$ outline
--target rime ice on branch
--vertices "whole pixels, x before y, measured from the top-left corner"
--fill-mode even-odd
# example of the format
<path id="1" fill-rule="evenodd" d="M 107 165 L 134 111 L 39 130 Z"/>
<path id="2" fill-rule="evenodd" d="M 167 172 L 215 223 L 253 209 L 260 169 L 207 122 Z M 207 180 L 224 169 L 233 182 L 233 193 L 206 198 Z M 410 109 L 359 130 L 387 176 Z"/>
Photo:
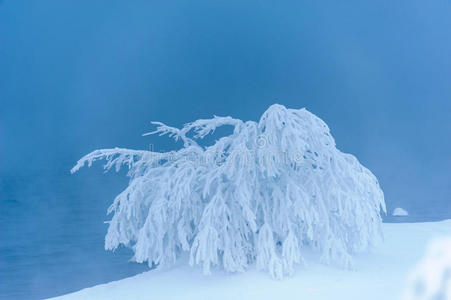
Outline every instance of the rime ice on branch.
<path id="1" fill-rule="evenodd" d="M 108 212 L 113 214 L 105 241 L 105 249 L 115 249 L 121 244 L 134 249 L 134 260 L 161 267 L 173 264 L 182 252 L 189 252 L 191 265 L 201 265 L 205 273 L 210 273 L 211 266 L 219 266 L 230 272 L 243 272 L 253 263 L 277 278 L 293 273 L 295 265 L 303 263 L 303 250 L 312 249 L 321 253 L 321 261 L 325 263 L 337 262 L 344 267 L 351 267 L 353 253 L 365 251 L 382 237 L 380 210 L 385 211 L 384 195 L 374 175 L 353 156 L 338 150 L 326 124 L 316 116 L 304 109 L 297 110 L 274 104 L 265 112 L 258 123 L 225 117 L 198 120 L 178 129 L 156 122 L 157 129 L 149 134 L 168 135 L 176 140 L 181 139 L 185 145 L 180 150 L 163 153 L 115 148 L 95 151 L 83 157 L 71 171 L 75 172 L 86 163 L 90 166 L 94 160 L 106 159 L 105 169 L 128 167 L 129 186 L 116 197 Z M 211 146 L 204 146 L 198 141 L 225 124 L 233 126 L 233 133 L 219 139 Z"/>

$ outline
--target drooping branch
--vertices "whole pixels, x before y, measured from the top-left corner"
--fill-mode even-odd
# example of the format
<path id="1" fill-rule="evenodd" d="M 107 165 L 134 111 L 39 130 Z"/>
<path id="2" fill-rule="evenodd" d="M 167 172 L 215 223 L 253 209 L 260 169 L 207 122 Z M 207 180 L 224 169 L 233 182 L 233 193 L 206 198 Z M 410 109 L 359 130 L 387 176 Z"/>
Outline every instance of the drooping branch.
<path id="1" fill-rule="evenodd" d="M 154 152 L 142 150 L 133 150 L 122 148 L 116 148 L 110 149 L 104 149 L 96 150 L 82 157 L 71 170 L 71 174 L 76 172 L 87 163 L 88 167 L 91 167 L 93 162 L 105 159 L 108 163 L 104 166 L 105 170 L 109 170 L 113 165 L 116 166 L 116 171 L 118 171 L 122 165 L 126 165 L 130 168 L 136 160 L 141 160 L 144 158 L 152 160 L 152 157 L 161 159 L 161 153 Z"/>

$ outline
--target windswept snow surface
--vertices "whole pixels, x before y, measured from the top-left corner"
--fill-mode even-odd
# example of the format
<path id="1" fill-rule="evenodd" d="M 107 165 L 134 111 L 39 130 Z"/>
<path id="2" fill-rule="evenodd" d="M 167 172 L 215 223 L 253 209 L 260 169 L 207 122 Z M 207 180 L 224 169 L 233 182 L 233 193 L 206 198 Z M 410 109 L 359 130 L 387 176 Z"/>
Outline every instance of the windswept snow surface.
<path id="1" fill-rule="evenodd" d="M 350 271 L 314 263 L 296 269 L 294 276 L 286 278 L 282 281 L 271 279 L 267 273 L 256 271 L 252 269 L 242 274 L 228 274 L 215 272 L 210 276 L 203 276 L 200 268 L 192 268 L 183 263 L 166 270 L 156 271 L 150 271 L 122 280 L 96 286 L 56 298 L 61 300 L 82 299 L 138 299 L 266 299 L 399 299 L 406 285 L 408 276 L 415 268 L 424 255 L 429 241 L 438 238 L 451 237 L 451 219 L 446 221 L 425 223 L 384 223 L 383 228 L 385 236 L 385 242 L 376 248 L 371 253 L 355 256 L 355 270 Z"/>

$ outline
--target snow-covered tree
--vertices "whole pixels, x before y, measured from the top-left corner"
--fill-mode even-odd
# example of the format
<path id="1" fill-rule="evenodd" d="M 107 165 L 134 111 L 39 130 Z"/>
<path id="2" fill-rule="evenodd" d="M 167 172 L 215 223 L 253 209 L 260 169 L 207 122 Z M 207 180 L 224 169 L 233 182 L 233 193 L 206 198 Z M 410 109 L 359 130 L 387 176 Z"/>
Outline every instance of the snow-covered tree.
<path id="1" fill-rule="evenodd" d="M 121 244 L 134 249 L 134 260 L 161 267 L 173 264 L 183 252 L 189 252 L 191 265 L 201 265 L 206 275 L 214 265 L 231 272 L 243 272 L 253 263 L 277 278 L 293 273 L 294 265 L 304 263 L 303 252 L 308 248 L 321 253 L 322 263 L 337 262 L 345 267 L 350 267 L 352 253 L 366 250 L 382 237 L 380 210 L 385 211 L 384 195 L 374 175 L 359 163 L 355 157 L 338 151 L 326 123 L 305 109 L 289 109 L 275 103 L 264 113 L 259 122 L 243 121 L 229 117 L 216 117 L 197 120 L 179 129 L 155 121 L 156 130 L 147 134 L 169 135 L 185 144 L 180 150 L 163 153 L 116 148 L 95 151 L 80 159 L 71 172 L 75 172 L 87 163 L 89 167 L 96 160 L 106 159 L 105 169 L 128 167 L 129 186 L 116 197 L 108 212 L 113 214 L 105 241 L 105 249 L 115 249 Z M 227 125 L 234 127 L 232 134 L 219 138 L 211 147 L 198 142 L 219 127 Z"/>

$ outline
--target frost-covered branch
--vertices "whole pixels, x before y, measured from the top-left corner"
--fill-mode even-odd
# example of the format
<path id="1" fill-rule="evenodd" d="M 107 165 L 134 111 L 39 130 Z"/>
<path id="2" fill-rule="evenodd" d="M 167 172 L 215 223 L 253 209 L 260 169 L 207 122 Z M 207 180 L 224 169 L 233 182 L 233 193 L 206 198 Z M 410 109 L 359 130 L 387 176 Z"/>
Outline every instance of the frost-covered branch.
<path id="1" fill-rule="evenodd" d="M 119 171 L 120 167 L 125 164 L 130 168 L 136 160 L 143 160 L 144 157 L 147 161 L 152 156 L 157 157 L 161 157 L 161 153 L 157 153 L 148 151 L 140 150 L 132 150 L 121 148 L 117 148 L 110 149 L 106 149 L 96 150 L 86 155 L 79 160 L 75 166 L 71 169 L 71 173 L 75 173 L 77 171 L 87 163 L 88 167 L 91 167 L 93 162 L 105 159 L 108 163 L 103 167 L 107 170 L 114 166 L 116 167 L 116 171 Z"/>

